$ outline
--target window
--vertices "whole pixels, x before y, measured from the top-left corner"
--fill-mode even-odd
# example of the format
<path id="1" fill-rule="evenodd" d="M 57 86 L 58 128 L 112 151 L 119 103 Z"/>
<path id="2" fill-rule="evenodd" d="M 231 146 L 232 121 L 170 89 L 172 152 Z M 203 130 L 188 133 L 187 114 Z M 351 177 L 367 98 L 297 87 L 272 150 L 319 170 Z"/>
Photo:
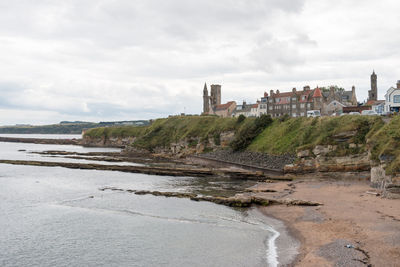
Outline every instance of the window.
<path id="1" fill-rule="evenodd" d="M 393 98 L 393 102 L 396 103 L 400 103 L 400 95 L 394 95 Z"/>
<path id="2" fill-rule="evenodd" d="M 296 101 L 297 99 L 298 98 L 294 97 L 293 96 L 292 101 Z"/>
<path id="3" fill-rule="evenodd" d="M 295 117 L 298 115 L 295 113 L 293 113 L 292 116 Z"/>
<path id="4" fill-rule="evenodd" d="M 304 94 L 302 97 L 302 100 L 306 100 L 306 96 Z"/>
<path id="5" fill-rule="evenodd" d="M 273 108 L 273 106 L 271 106 L 270 105 L 269 110 L 272 110 Z"/>
<path id="6" fill-rule="evenodd" d="M 279 103 L 280 102 L 280 98 L 276 98 L 276 102 Z"/>
<path id="7" fill-rule="evenodd" d="M 301 111 L 300 116 L 304 116 L 304 112 L 302 112 Z"/>
<path id="8" fill-rule="evenodd" d="M 287 97 L 287 101 L 289 102 L 290 101 L 290 97 Z"/>
<path id="9" fill-rule="evenodd" d="M 305 104 L 303 102 L 301 105 L 300 103 L 300 108 L 305 108 Z"/>
<path id="10" fill-rule="evenodd" d="M 307 107 L 310 108 L 311 106 L 310 102 L 309 104 L 308 102 Z"/>
<path id="11" fill-rule="evenodd" d="M 292 107 L 292 109 L 296 109 L 296 104 L 293 104 Z"/>

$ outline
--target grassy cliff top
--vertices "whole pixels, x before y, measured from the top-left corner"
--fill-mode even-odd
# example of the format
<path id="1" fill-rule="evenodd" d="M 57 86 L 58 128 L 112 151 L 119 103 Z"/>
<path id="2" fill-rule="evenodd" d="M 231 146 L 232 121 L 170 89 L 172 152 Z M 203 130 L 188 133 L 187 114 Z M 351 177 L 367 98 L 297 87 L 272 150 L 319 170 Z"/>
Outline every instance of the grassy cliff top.
<path id="1" fill-rule="evenodd" d="M 155 120 L 151 125 L 142 127 L 127 126 L 119 127 L 105 127 L 88 130 L 85 134 L 86 137 L 103 137 L 108 138 L 117 137 L 137 137 L 135 144 L 135 146 L 151 149 L 160 146 L 168 146 L 172 143 L 177 142 L 186 138 L 196 138 L 205 139 L 221 133 L 225 131 L 234 131 L 238 126 L 236 118 L 222 118 L 215 116 L 175 116 L 169 118 L 159 119 Z M 251 119 L 246 123 L 251 123 Z"/>
<path id="2" fill-rule="evenodd" d="M 259 135 L 254 140 L 248 148 L 249 150 L 254 151 L 272 154 L 294 153 L 298 150 L 312 148 L 317 145 L 337 144 L 335 136 L 342 133 L 351 132 L 357 132 L 350 142 L 358 144 L 364 144 L 366 139 L 382 127 L 384 123 L 380 117 L 372 116 L 339 116 L 341 117 L 299 118 L 290 118 L 284 121 L 276 120 Z"/>
<path id="3" fill-rule="evenodd" d="M 209 138 L 219 139 L 222 132 L 235 131 L 235 139 L 230 146 L 236 148 L 277 155 L 282 154 L 293 154 L 300 150 L 313 148 L 317 145 L 340 145 L 336 155 L 356 154 L 370 149 L 372 159 L 377 161 L 383 159 L 388 159 L 387 170 L 391 173 L 400 173 L 400 116 L 395 117 L 385 124 L 380 116 L 349 116 L 312 118 L 283 118 L 262 120 L 262 118 L 248 118 L 241 120 L 234 118 L 222 118 L 214 116 L 179 116 L 155 120 L 151 125 L 142 127 L 134 126 L 106 127 L 91 129 L 85 133 L 85 137 L 104 138 L 136 137 L 134 146 L 151 150 L 157 147 L 168 147 L 173 143 L 185 140 L 190 143 L 207 142 Z M 348 146 L 352 143 L 361 145 L 354 148 Z M 345 137 L 346 141 L 340 141 Z"/>
<path id="4" fill-rule="evenodd" d="M 368 136 L 368 145 L 371 149 L 371 158 L 376 161 L 383 160 L 387 162 L 386 170 L 388 174 L 400 173 L 400 115 L 394 117 L 391 121 L 383 126 L 373 133 Z"/>

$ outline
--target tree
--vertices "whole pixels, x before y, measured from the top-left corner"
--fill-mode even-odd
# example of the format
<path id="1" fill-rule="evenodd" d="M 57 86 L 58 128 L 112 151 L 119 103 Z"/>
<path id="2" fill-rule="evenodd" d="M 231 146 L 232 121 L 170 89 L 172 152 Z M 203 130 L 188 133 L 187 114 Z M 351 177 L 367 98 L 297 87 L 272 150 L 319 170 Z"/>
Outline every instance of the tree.
<path id="1" fill-rule="evenodd" d="M 332 85 L 328 87 L 320 87 L 319 89 L 323 92 L 329 92 L 331 87 L 333 87 L 335 92 L 343 93 L 345 90 L 345 89 L 336 85 Z"/>

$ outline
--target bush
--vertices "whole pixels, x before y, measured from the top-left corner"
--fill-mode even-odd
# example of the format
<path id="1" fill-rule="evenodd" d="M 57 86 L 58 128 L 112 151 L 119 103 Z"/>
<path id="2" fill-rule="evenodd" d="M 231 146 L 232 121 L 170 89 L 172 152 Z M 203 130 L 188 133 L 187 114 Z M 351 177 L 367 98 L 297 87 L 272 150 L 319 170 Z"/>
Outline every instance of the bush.
<path id="1" fill-rule="evenodd" d="M 240 114 L 237 120 L 238 125 L 239 124 L 243 122 L 246 118 L 242 113 L 241 116 Z"/>
<path id="2" fill-rule="evenodd" d="M 270 115 L 262 115 L 254 120 L 254 121 L 249 127 L 245 127 L 239 130 L 237 133 L 235 138 L 230 145 L 231 147 L 234 151 L 238 151 L 243 150 L 249 146 L 254 139 L 268 126 L 273 122 L 273 121 Z"/>
<path id="3" fill-rule="evenodd" d="M 220 133 L 214 133 L 213 137 L 215 145 L 219 146 L 221 143 Z"/>

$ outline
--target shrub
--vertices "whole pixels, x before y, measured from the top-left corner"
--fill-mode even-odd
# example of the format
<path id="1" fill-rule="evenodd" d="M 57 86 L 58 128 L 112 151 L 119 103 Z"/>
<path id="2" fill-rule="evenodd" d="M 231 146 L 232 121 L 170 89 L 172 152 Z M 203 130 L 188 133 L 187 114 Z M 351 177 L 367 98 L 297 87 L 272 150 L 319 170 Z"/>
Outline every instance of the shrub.
<path id="1" fill-rule="evenodd" d="M 231 147 L 234 151 L 238 151 L 243 150 L 249 146 L 254 139 L 268 126 L 273 122 L 273 121 L 270 115 L 262 115 L 254 120 L 254 121 L 249 127 L 245 127 L 239 130 L 237 133 L 235 138 L 230 145 L 231 145 Z"/>
<path id="2" fill-rule="evenodd" d="M 239 124 L 243 122 L 246 118 L 242 113 L 241 116 L 240 114 L 237 120 L 238 125 Z"/>

